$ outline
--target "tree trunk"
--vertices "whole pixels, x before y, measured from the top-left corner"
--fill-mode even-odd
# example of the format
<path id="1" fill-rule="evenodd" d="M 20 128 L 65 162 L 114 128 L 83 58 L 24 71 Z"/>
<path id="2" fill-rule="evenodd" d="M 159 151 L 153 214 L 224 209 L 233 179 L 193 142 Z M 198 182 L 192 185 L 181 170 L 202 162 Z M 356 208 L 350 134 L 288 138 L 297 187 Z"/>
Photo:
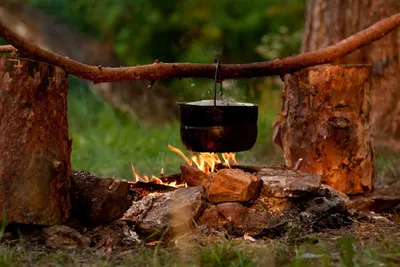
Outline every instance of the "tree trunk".
<path id="1" fill-rule="evenodd" d="M 17 58 L 1 56 L 0 61 L 0 199 L 0 211 L 5 212 L 6 222 L 29 224 L 52 225 L 61 223 L 69 217 L 71 166 L 70 162 L 71 142 L 68 136 L 67 107 L 67 92 L 68 86 L 66 73 L 59 68 L 43 63 Z"/>
<path id="2" fill-rule="evenodd" d="M 305 172 L 318 174 L 322 175 L 324 182 L 335 189 L 348 194 L 364 193 L 372 190 L 374 173 L 375 161 L 370 130 L 370 100 L 371 68 L 367 65 L 342 65 L 338 66 L 326 65 L 324 66 L 305 69 L 285 76 L 285 85 L 283 95 L 283 100 L 281 134 L 281 142 L 283 147 L 286 164 L 289 168 L 295 168 L 299 160 L 302 159 L 299 170 Z"/>
<path id="3" fill-rule="evenodd" d="M 112 66 L 117 67 L 125 65 L 114 52 L 112 42 L 103 42 L 87 36 L 83 35 L 66 22 L 61 19 L 45 13 L 20 0 L 0 0 L 0 15 L 2 22 L 28 41 L 42 48 L 84 63 L 92 65 Z M 90 89 L 112 107 L 123 112 L 134 112 L 138 117 L 144 121 L 157 124 L 168 122 L 177 118 L 178 112 L 174 97 L 168 88 L 160 82 L 155 83 L 152 89 L 147 88 L 149 82 L 145 81 L 106 83 L 96 84 L 88 83 Z"/>
<path id="4" fill-rule="evenodd" d="M 400 91 L 397 87 L 400 83 L 400 56 L 400 29 L 396 29 L 392 33 L 364 48 L 354 52 L 335 63 L 338 64 L 356 64 L 361 63 L 372 64 L 372 86 L 371 90 L 372 106 L 372 129 L 375 136 L 375 144 L 379 147 L 387 147 L 400 152 Z M 338 0 L 334 1 L 328 0 L 307 0 L 306 23 L 303 37 L 302 52 L 314 51 L 335 43 L 353 34 L 370 26 L 374 23 L 384 18 L 400 12 L 400 2 L 396 0 Z"/>

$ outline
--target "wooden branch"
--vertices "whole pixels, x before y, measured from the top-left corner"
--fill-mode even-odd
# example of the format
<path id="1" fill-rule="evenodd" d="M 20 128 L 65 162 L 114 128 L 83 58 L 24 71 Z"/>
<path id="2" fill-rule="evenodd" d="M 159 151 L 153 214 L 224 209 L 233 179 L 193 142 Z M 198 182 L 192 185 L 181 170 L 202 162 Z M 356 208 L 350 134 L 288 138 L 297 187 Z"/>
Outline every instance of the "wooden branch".
<path id="1" fill-rule="evenodd" d="M 0 53 L 13 53 L 17 52 L 17 49 L 11 45 L 1 45 L 0 48 Z"/>
<path id="2" fill-rule="evenodd" d="M 68 73 L 97 83 L 104 82 L 143 80 L 157 80 L 173 78 L 203 77 L 214 78 L 215 70 L 215 64 L 179 63 L 161 63 L 156 61 L 152 64 L 133 67 L 109 68 L 98 66 L 90 66 L 44 50 L 35 45 L 30 44 L 7 27 L 0 21 L 0 37 L 7 41 L 21 52 L 23 56 L 36 60 L 44 62 L 61 67 Z M 353 35 L 336 44 L 321 50 L 302 54 L 295 56 L 270 61 L 244 64 L 224 64 L 220 66 L 219 73 L 219 80 L 234 78 L 245 78 L 278 75 L 298 70 L 306 67 L 333 62 L 346 55 L 383 37 L 400 25 L 400 13 L 399 13 L 374 24 L 368 28 Z"/>

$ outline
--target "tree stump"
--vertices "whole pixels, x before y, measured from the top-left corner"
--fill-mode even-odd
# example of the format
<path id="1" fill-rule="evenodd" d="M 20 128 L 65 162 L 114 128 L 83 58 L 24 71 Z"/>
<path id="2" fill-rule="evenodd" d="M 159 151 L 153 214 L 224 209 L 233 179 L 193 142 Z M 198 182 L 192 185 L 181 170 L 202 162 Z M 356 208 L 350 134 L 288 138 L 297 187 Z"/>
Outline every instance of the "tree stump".
<path id="1" fill-rule="evenodd" d="M 70 187 L 71 171 L 70 157 L 71 149 L 71 142 L 68 136 L 67 107 L 67 92 L 68 86 L 66 73 L 62 69 L 44 63 L 13 57 L 0 56 L 0 198 L 0 212 L 5 213 L 5 220 L 9 223 L 15 223 L 49 225 L 60 224 L 69 217 L 70 203 L 69 191 Z"/>
<path id="2" fill-rule="evenodd" d="M 285 76 L 285 85 L 283 95 L 283 105 L 281 113 L 280 138 L 278 139 L 282 146 L 287 167 L 292 168 L 299 164 L 299 171 L 323 175 L 323 182 L 336 189 L 347 194 L 353 194 L 369 192 L 373 189 L 373 182 L 375 163 L 374 151 L 370 129 L 371 124 L 370 120 L 371 106 L 370 102 L 371 70 L 371 65 L 325 65 L 301 70 Z"/>
<path id="3" fill-rule="evenodd" d="M 400 91 L 398 87 L 400 80 L 400 56 L 400 27 L 381 39 L 355 51 L 335 62 L 335 64 L 350 64 L 355 63 L 372 64 L 372 73 L 371 102 L 373 107 L 371 115 L 371 127 L 374 138 L 374 144 L 378 149 L 388 148 L 394 151 L 400 152 Z M 385 18 L 389 17 L 400 12 L 400 5 L 398 0 L 375 0 L 371 1 L 359 0 L 307 0 L 306 11 L 306 18 L 301 53 L 315 51 L 322 49 L 358 32 Z"/>

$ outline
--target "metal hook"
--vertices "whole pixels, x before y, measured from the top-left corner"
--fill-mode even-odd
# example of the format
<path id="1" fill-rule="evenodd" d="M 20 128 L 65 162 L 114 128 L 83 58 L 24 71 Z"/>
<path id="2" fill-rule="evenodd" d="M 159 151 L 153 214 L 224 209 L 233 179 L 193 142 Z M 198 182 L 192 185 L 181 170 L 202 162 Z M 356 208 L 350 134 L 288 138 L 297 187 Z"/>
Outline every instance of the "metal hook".
<path id="1" fill-rule="evenodd" d="M 220 61 L 221 60 L 217 59 L 215 75 L 214 84 L 214 107 L 216 107 L 217 91 L 217 84 L 218 72 L 220 64 Z M 220 86 L 221 96 L 223 95 L 222 82 L 220 82 Z"/>

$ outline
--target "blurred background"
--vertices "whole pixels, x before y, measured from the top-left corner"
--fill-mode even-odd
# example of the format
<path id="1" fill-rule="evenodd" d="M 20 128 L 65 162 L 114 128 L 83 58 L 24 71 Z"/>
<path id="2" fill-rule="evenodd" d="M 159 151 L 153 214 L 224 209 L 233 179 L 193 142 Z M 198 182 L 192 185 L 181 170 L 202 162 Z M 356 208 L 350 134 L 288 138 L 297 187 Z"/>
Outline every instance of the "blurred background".
<path id="1" fill-rule="evenodd" d="M 349 10 L 343 6 L 355 1 L 340 0 L 342 7 L 330 8 L 329 1 L 308 1 L 308 6 L 305 0 L 186 0 L 182 1 L 142 0 L 2 0 L 0 4 L 1 19 L 21 36 L 46 49 L 88 64 L 107 66 L 132 66 L 152 63 L 157 59 L 163 62 L 188 62 L 211 63 L 217 58 L 223 63 L 243 63 L 270 60 L 320 48 L 338 41 L 388 15 L 386 11 L 395 13 L 394 4 L 398 10 L 398 3 L 387 3 L 383 13 L 368 19 L 362 14 L 375 7 L 370 6 L 348 15 L 350 19 L 361 18 L 365 22 L 338 30 L 334 21 L 323 20 L 323 16 L 332 16 L 330 10 Z M 166 174 L 178 172 L 183 159 L 168 149 L 168 143 L 179 148 L 189 155 L 180 142 L 178 112 L 175 102 L 209 99 L 214 82 L 209 79 L 181 79 L 157 82 L 152 89 L 147 89 L 148 81 L 124 83 L 101 84 L 95 85 L 70 76 L 69 102 L 68 109 L 70 136 L 73 140 L 72 169 L 86 169 L 98 175 L 128 179 L 132 179 L 131 162 L 140 174 L 158 175 L 162 167 Z M 279 77 L 224 81 L 224 98 L 259 104 L 259 135 L 255 146 L 249 151 L 238 153 L 237 158 L 241 164 L 266 165 L 283 163 L 281 149 L 272 143 L 272 124 L 278 119 L 283 85 Z M 398 177 L 400 172 L 398 155 L 383 149 L 378 152 L 379 171 L 390 177 Z M 318 32 L 320 37 L 331 36 L 328 40 L 317 40 L 309 31 Z M 343 21 L 347 17 L 343 12 Z M 316 41 L 310 43 L 313 37 Z M 316 24 L 317 19 L 322 23 Z"/>

